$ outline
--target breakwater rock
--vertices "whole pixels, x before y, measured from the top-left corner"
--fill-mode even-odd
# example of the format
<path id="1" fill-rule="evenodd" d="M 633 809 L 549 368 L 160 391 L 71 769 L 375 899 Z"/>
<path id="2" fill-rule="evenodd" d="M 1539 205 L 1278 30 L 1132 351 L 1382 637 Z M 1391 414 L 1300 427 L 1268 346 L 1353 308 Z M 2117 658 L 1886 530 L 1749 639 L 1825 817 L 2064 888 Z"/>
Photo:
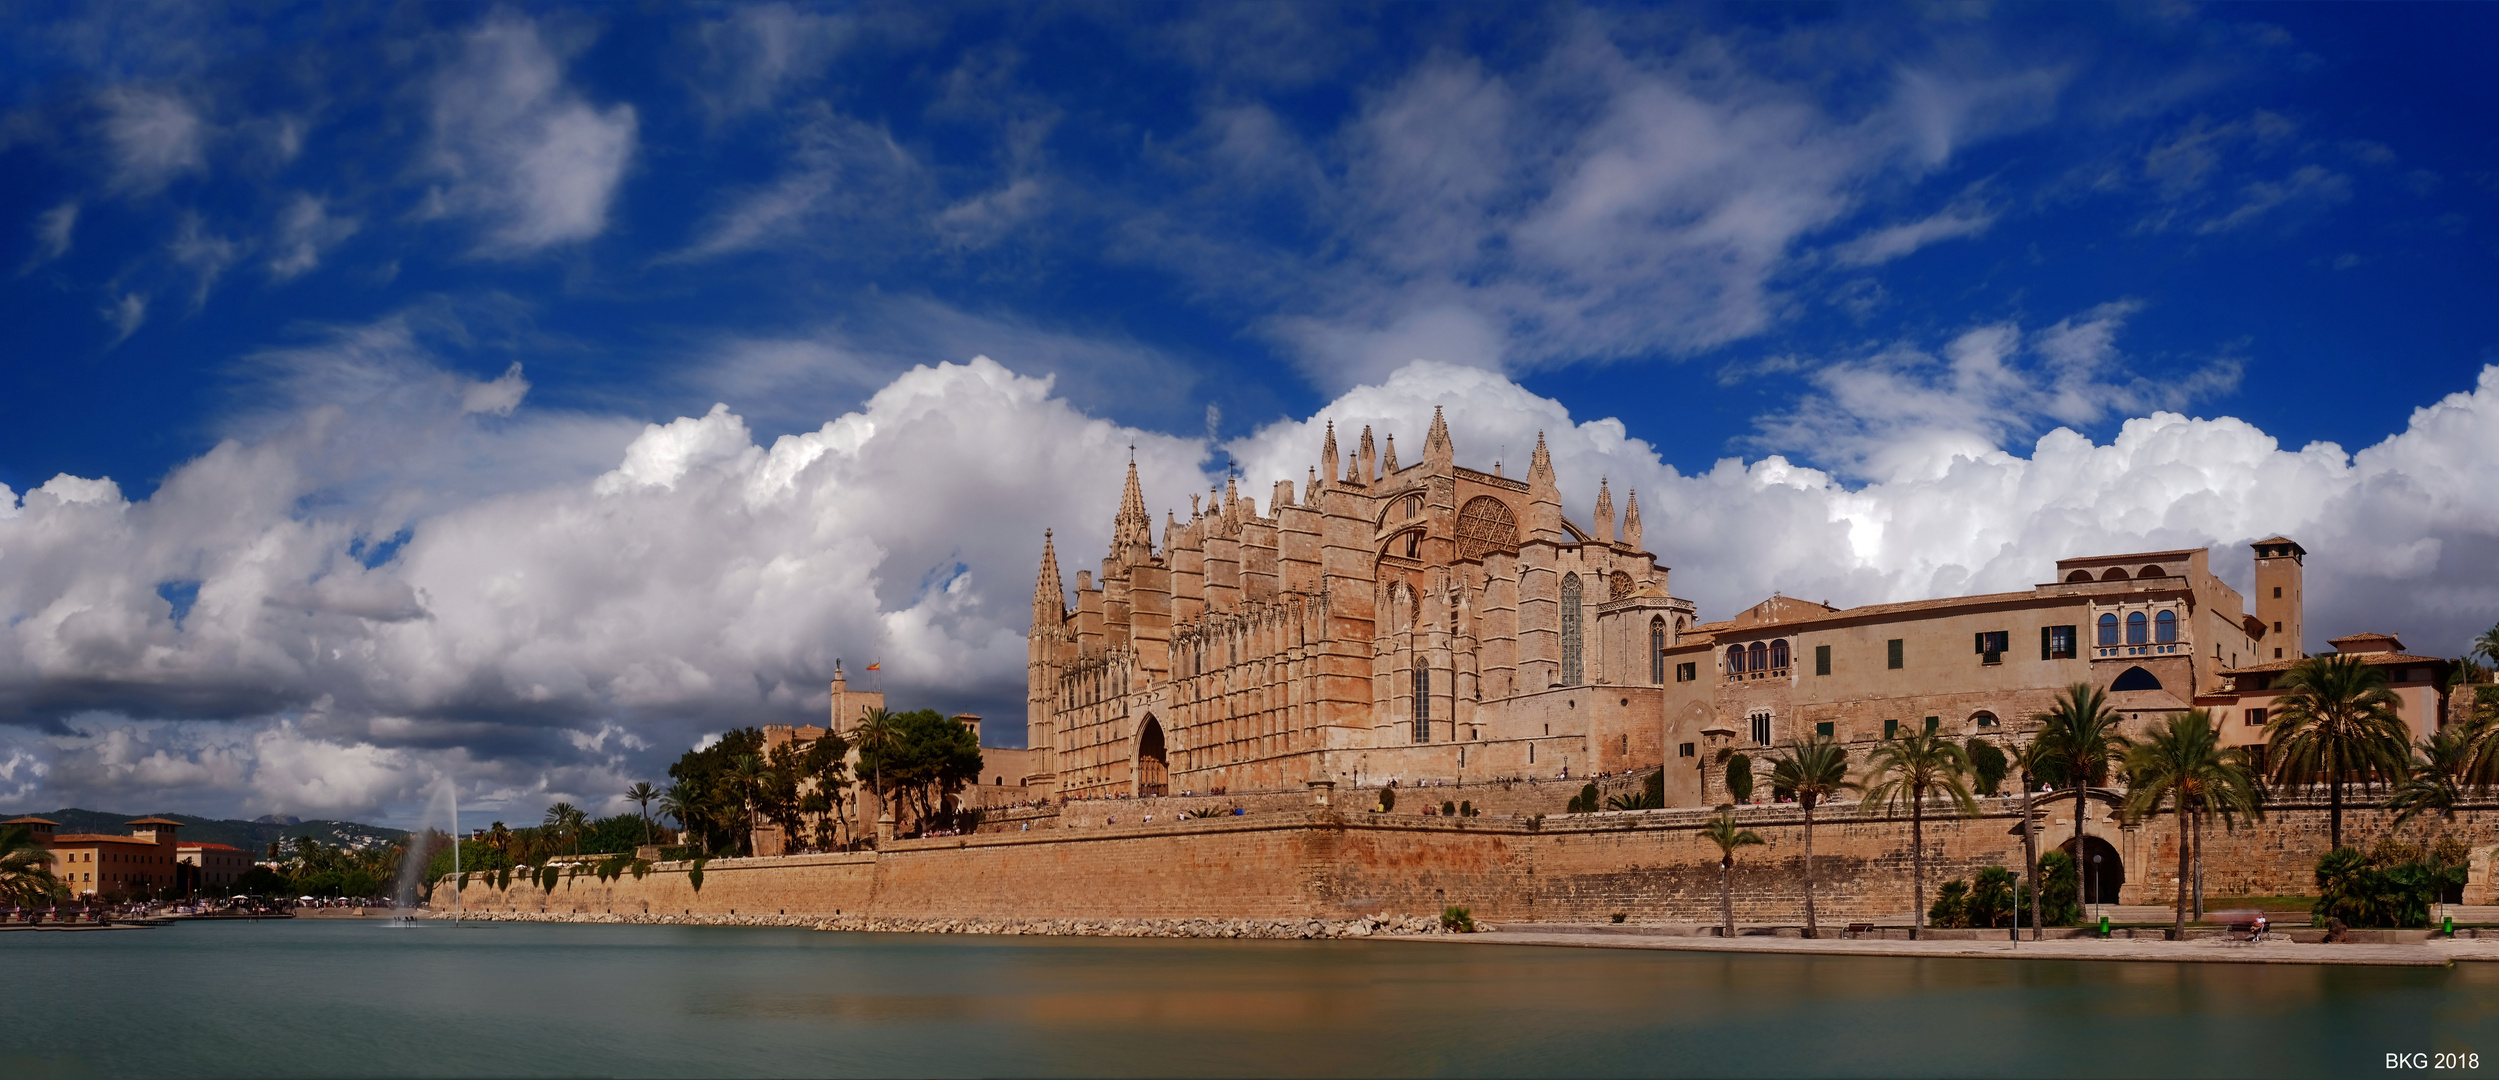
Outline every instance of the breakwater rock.
<path id="1" fill-rule="evenodd" d="M 792 914 L 694 914 L 511 912 L 470 912 L 462 915 L 463 920 L 595 924 L 796 927 L 826 931 L 1155 938 L 1326 939 L 1447 934 L 1437 919 L 1418 916 L 1374 916 L 1346 920 L 1308 919 L 1081 919 L 951 918 L 914 919 Z M 450 919 L 450 913 L 425 911 L 421 918 Z M 1478 923 L 1478 932 L 1492 929 Z"/>

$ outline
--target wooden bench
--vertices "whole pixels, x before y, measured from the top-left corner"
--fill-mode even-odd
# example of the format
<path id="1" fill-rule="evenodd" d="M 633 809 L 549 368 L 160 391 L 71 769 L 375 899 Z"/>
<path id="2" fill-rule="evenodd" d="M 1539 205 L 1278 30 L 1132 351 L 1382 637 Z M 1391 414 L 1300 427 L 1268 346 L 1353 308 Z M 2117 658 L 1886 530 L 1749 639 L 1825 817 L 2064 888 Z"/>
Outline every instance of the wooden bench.
<path id="1" fill-rule="evenodd" d="M 1874 924 L 1867 922 L 1848 923 L 1843 931 L 1843 938 L 1854 939 L 1863 934 L 1871 933 L 1876 929 Z"/>

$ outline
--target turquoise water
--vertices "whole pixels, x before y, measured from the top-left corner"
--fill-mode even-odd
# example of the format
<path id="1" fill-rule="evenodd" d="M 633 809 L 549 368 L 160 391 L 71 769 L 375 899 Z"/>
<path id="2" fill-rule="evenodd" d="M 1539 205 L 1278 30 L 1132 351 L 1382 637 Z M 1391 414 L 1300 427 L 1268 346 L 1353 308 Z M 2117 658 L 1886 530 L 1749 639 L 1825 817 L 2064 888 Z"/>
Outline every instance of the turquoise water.
<path id="1" fill-rule="evenodd" d="M 2499 966 L 2416 969 L 1769 956 L 1385 942 L 1226 942 L 837 934 L 795 930 L 514 924 L 396 929 L 372 921 L 191 924 L 138 932 L 0 934 L 15 1020 L 0 1074 L 138 1077 L 312 1076 L 1629 1075 L 1686 1076 L 2333 1076 L 2385 1072 L 2388 1052 L 2462 1050 L 2483 1054 L 2482 1076 L 2499 1073 Z"/>

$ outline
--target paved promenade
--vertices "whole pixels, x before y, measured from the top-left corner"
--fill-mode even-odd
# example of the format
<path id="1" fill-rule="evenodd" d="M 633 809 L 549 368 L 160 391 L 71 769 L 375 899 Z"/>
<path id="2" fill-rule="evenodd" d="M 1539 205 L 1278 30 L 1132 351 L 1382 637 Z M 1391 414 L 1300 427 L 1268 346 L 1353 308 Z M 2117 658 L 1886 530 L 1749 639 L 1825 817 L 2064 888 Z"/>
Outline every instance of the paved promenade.
<path id="1" fill-rule="evenodd" d="M 1924 941 L 1816 939 L 1765 936 L 1713 937 L 1618 932 L 1572 932 L 1525 927 L 1470 935 L 1418 937 L 1409 940 L 1490 945 L 1518 945 L 1752 953 L 2019 959 L 2107 960 L 2225 963 L 2330 964 L 2385 966 L 2442 966 L 2461 961 L 2499 962 L 2499 939 L 2434 940 L 2424 944 L 2305 944 L 2281 940 L 2252 944 L 2215 940 L 2170 941 L 2086 938 L 2012 942 L 2001 939 Z"/>

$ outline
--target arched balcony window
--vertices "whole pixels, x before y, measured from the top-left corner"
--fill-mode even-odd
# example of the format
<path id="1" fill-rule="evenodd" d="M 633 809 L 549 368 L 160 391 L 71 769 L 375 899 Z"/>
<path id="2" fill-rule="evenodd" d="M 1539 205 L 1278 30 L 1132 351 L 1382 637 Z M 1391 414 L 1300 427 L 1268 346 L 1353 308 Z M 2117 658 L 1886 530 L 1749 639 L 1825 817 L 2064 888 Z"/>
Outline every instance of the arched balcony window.
<path id="1" fill-rule="evenodd" d="M 2140 645 L 2148 643 L 2148 620 L 2142 611 L 2130 612 L 2126 619 L 2126 645 Z"/>
<path id="2" fill-rule="evenodd" d="M 1755 642 L 1748 647 L 1748 670 L 1757 672 L 1768 670 L 1768 650 L 1762 642 Z"/>
<path id="3" fill-rule="evenodd" d="M 2118 618 L 2112 613 L 2104 613 L 2097 621 L 2097 645 L 2105 647 L 2121 644 Z"/>
<path id="4" fill-rule="evenodd" d="M 1746 652 L 1742 645 L 1733 645 L 1728 648 L 1726 658 L 1726 669 L 1729 675 L 1742 674 L 1746 669 Z"/>
<path id="5" fill-rule="evenodd" d="M 1787 642 L 1783 640 L 1778 640 L 1771 643 L 1769 647 L 1769 667 L 1774 670 L 1779 670 L 1787 668 L 1790 662 L 1790 648 Z"/>
<path id="6" fill-rule="evenodd" d="M 2165 610 L 2158 613 L 2155 620 L 2155 642 L 2165 644 L 2178 641 L 2177 620 L 2176 612 Z"/>

